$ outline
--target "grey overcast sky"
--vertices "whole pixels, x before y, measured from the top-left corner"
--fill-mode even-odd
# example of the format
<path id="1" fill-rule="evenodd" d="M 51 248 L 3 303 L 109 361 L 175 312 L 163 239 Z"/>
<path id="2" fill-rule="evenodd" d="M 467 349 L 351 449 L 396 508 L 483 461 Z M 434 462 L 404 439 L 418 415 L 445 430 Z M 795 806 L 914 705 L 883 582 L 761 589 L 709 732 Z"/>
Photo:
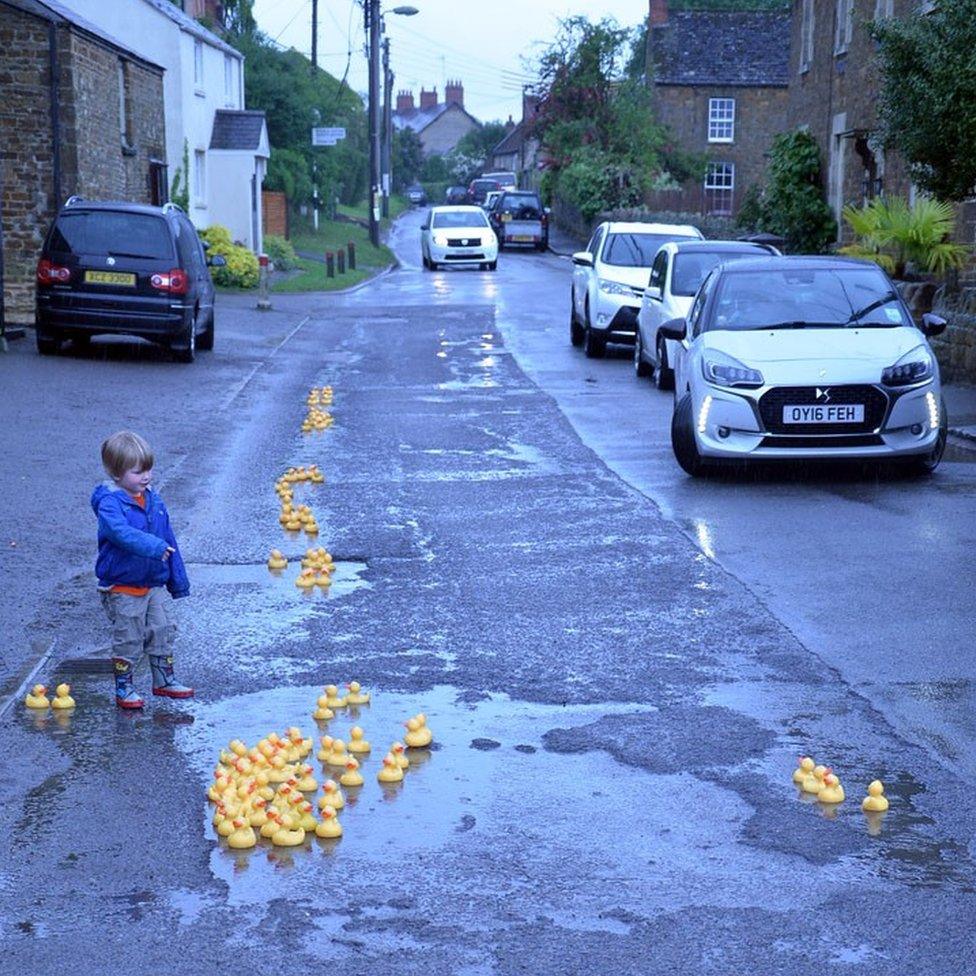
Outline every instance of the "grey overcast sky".
<path id="1" fill-rule="evenodd" d="M 443 98 L 445 78 L 460 78 L 465 88 L 465 107 L 482 122 L 521 116 L 521 83 L 532 80 L 522 59 L 533 58 L 554 35 L 559 19 L 579 13 L 595 20 L 611 15 L 623 26 L 634 27 L 647 16 L 648 0 L 495 0 L 409 0 L 421 12 L 411 17 L 386 14 L 386 32 L 391 42 L 391 65 L 395 75 L 395 89 L 412 89 L 418 100 L 420 87 L 436 86 L 439 99 Z M 362 10 L 358 0 L 319 0 L 319 64 L 332 74 L 342 78 L 350 46 L 348 81 L 353 89 L 362 93 L 367 87 Z M 254 11 L 259 28 L 267 35 L 308 55 L 311 47 L 311 0 L 255 0 Z M 385 0 L 383 6 L 388 12 L 402 0 Z"/>

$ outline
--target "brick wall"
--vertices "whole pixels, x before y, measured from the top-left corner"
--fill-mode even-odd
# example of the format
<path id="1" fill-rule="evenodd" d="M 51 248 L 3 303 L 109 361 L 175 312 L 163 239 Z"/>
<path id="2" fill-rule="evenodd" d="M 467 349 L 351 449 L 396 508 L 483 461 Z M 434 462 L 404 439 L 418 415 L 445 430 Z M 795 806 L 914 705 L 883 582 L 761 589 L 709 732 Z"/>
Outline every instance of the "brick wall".
<path id="1" fill-rule="evenodd" d="M 420 134 L 424 155 L 443 154 L 454 148 L 463 135 L 477 127 L 476 123 L 462 111 L 453 106 L 443 113 Z"/>
<path id="2" fill-rule="evenodd" d="M 63 201 L 71 194 L 149 202 L 149 158 L 165 158 L 164 113 L 162 71 L 124 57 L 128 146 L 123 150 L 119 89 L 119 52 L 61 23 L 56 29 L 59 77 L 61 174 L 60 199 L 55 199 L 51 116 L 48 23 L 40 18 L 5 6 L 0 21 L 0 156 L 5 270 L 3 291 L 10 321 L 29 321 L 33 319 L 34 271 L 46 231 Z"/>
<path id="3" fill-rule="evenodd" d="M 289 236 L 287 199 L 285 193 L 281 192 L 262 190 L 263 235 L 270 234 L 285 237 Z"/>
<path id="4" fill-rule="evenodd" d="M 768 151 L 774 136 L 787 129 L 788 92 L 787 88 L 722 86 L 694 87 L 657 84 L 653 92 L 659 121 L 669 126 L 675 135 L 677 144 L 687 151 L 705 154 L 713 161 L 733 163 L 735 167 L 735 184 L 733 212 L 737 211 L 742 195 L 750 185 L 762 179 Z M 735 116 L 734 139 L 733 143 L 709 143 L 708 138 L 709 101 L 713 98 L 731 98 L 735 100 Z M 689 193 L 698 193 L 699 187 L 688 187 Z"/>

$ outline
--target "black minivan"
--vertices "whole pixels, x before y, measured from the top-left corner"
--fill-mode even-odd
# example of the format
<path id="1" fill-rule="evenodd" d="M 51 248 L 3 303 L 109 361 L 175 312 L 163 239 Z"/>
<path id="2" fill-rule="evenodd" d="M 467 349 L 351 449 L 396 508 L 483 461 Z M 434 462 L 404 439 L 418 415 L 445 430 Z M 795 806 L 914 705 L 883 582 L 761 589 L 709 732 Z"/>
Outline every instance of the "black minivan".
<path id="1" fill-rule="evenodd" d="M 171 202 L 160 207 L 123 202 L 91 201 L 72 196 L 61 210 L 46 237 L 36 273 L 36 336 L 38 352 L 45 355 L 55 354 L 65 338 L 84 343 L 97 334 L 135 335 L 170 348 L 179 361 L 192 363 L 196 350 L 212 350 L 214 341 L 214 289 L 207 264 L 222 265 L 226 262 L 219 254 L 209 261 L 197 232 L 181 208 Z"/>

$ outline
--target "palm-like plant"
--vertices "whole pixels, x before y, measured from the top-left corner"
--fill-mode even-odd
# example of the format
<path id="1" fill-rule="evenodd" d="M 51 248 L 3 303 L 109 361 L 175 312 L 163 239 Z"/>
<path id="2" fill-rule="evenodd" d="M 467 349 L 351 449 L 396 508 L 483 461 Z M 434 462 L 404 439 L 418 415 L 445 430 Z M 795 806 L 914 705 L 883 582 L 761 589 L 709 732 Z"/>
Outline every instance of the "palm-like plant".
<path id="1" fill-rule="evenodd" d="M 911 207 L 903 198 L 887 199 L 876 197 L 860 208 L 846 206 L 842 214 L 855 236 L 855 243 L 839 249 L 841 254 L 873 260 L 898 278 L 903 277 L 907 264 L 938 274 L 943 274 L 949 269 L 963 267 L 970 253 L 965 246 L 946 240 L 954 228 L 955 214 L 951 205 L 920 195 Z"/>

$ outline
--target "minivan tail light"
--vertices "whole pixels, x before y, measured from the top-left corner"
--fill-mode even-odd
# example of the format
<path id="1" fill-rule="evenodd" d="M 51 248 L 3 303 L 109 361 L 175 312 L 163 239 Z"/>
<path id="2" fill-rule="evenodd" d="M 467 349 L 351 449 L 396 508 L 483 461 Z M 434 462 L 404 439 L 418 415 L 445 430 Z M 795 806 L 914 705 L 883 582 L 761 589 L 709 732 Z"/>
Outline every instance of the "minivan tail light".
<path id="1" fill-rule="evenodd" d="M 60 283 L 68 283 L 71 278 L 71 270 L 67 267 L 57 265 L 46 259 L 42 259 L 37 263 L 36 274 L 36 280 L 39 285 L 50 285 Z"/>
<path id="2" fill-rule="evenodd" d="M 153 288 L 172 294 L 183 295 L 188 291 L 188 277 L 185 271 L 181 269 L 173 269 L 165 273 L 153 273 L 150 278 L 150 283 Z"/>

